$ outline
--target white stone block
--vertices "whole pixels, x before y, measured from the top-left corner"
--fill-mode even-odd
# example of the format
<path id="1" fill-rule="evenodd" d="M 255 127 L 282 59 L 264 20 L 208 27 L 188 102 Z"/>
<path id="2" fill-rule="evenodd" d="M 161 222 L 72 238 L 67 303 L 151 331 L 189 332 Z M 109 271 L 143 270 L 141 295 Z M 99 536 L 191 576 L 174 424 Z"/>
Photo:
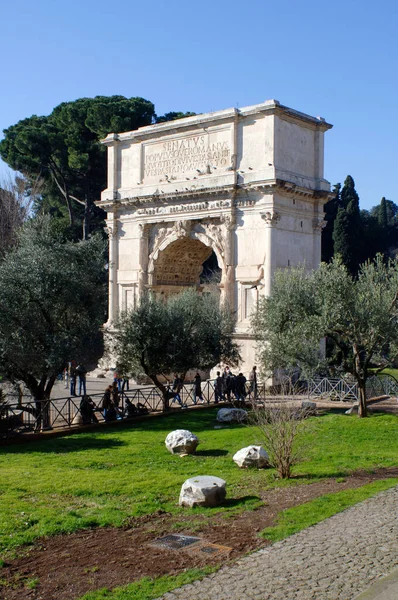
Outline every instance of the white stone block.
<path id="1" fill-rule="evenodd" d="M 241 468 L 263 468 L 269 466 L 269 457 L 267 453 L 262 446 L 251 445 L 251 446 L 243 448 L 236 453 L 233 457 L 234 462 Z"/>
<path id="2" fill-rule="evenodd" d="M 226 496 L 226 482 L 220 478 L 212 476 L 198 476 L 186 480 L 182 486 L 179 499 L 179 505 L 190 507 L 199 506 L 214 507 L 220 505 L 224 500 Z"/>
<path id="3" fill-rule="evenodd" d="M 199 443 L 198 437 L 187 430 L 175 430 L 168 434 L 165 441 L 165 444 L 168 450 L 173 454 L 190 454 L 194 453 Z"/>
<path id="4" fill-rule="evenodd" d="M 217 413 L 217 421 L 225 423 L 240 423 L 247 420 L 248 415 L 247 411 L 242 409 L 232 408 L 222 408 Z"/>

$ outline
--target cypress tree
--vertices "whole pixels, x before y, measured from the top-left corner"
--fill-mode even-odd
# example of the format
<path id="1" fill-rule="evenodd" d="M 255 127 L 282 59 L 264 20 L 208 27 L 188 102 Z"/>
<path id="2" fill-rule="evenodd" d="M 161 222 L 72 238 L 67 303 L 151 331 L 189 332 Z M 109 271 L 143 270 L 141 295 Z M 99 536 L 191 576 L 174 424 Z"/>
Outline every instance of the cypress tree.
<path id="1" fill-rule="evenodd" d="M 359 212 L 359 198 L 358 194 L 355 189 L 355 183 L 353 179 L 350 175 L 347 175 L 346 179 L 345 179 L 343 188 L 342 188 L 340 196 L 341 204 L 346 209 L 352 200 L 357 206 Z"/>
<path id="2" fill-rule="evenodd" d="M 380 204 L 380 207 L 378 213 L 378 222 L 381 227 L 386 231 L 387 231 L 389 223 L 388 222 L 387 205 L 386 198 L 382 197 Z"/>
<path id="3" fill-rule="evenodd" d="M 362 260 L 362 227 L 359 206 L 359 197 L 355 189 L 355 184 L 352 176 L 347 176 L 342 190 L 340 196 L 341 200 L 341 204 L 338 210 L 334 226 L 333 236 L 334 246 L 334 253 L 340 255 L 344 264 L 352 275 L 356 275 L 360 264 Z"/>

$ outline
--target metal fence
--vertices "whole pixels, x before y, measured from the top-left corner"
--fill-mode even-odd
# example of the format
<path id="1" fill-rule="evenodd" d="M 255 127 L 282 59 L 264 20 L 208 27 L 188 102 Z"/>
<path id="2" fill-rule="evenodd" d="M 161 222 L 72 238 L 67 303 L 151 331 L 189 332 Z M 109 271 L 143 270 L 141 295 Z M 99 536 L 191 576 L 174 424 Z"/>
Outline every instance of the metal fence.
<path id="1" fill-rule="evenodd" d="M 308 381 L 308 395 L 311 397 L 331 400 L 348 401 L 359 401 L 359 390 L 357 382 L 351 377 L 337 379 L 329 378 L 314 378 Z M 366 398 L 368 399 L 386 395 L 395 397 L 398 396 L 398 382 L 393 376 L 385 374 L 379 374 L 368 378 L 366 384 Z"/>
<path id="2" fill-rule="evenodd" d="M 26 433 L 32 432 L 39 433 L 43 431 L 69 428 L 99 423 L 109 420 L 118 421 L 126 419 L 133 419 L 144 414 L 162 411 L 164 402 L 161 392 L 154 386 L 147 386 L 119 393 L 119 401 L 112 419 L 108 419 L 106 411 L 103 407 L 104 394 L 89 394 L 94 406 L 88 411 L 82 407 L 82 397 L 68 397 L 50 400 L 35 401 L 31 398 L 14 398 L 9 395 L 6 403 L 0 405 L 0 438 L 7 438 Z M 195 398 L 195 385 L 191 383 L 184 384 L 181 388 L 178 399 L 167 385 L 170 397 L 169 403 L 171 408 L 189 408 L 198 403 L 210 404 L 216 402 L 214 381 L 207 381 L 202 383 L 202 399 Z M 247 384 L 245 401 L 249 402 L 264 395 L 264 387 L 259 387 L 254 393 Z M 234 404 L 239 402 L 232 392 L 225 395 L 225 400 Z"/>
<path id="3" fill-rule="evenodd" d="M 135 418 L 148 413 L 163 411 L 163 397 L 156 386 L 145 386 L 119 393 L 119 402 L 114 415 L 109 419 L 103 407 L 103 394 L 89 394 L 94 406 L 89 413 L 82 409 L 81 397 L 68 397 L 38 402 L 29 397 L 7 396 L 7 402 L 0 405 L 0 440 L 26 433 L 69 428 L 99 423 L 109 420 L 117 421 Z M 335 379 L 325 378 L 313 378 L 299 387 L 295 385 L 289 386 L 285 383 L 271 388 L 262 383 L 254 392 L 247 383 L 245 398 L 238 398 L 234 393 L 224 394 L 224 400 L 238 406 L 245 402 L 249 404 L 257 401 L 268 402 L 294 397 L 304 397 L 354 402 L 359 399 L 358 386 L 352 378 Z M 198 402 L 209 404 L 216 403 L 214 381 L 202 382 L 202 399 L 198 400 L 195 396 L 195 384 L 186 382 L 182 387 L 177 398 L 168 385 L 170 398 L 169 403 L 171 408 L 189 408 Z M 367 384 L 367 398 L 385 395 L 398 397 L 398 381 L 387 374 L 369 377 Z"/>

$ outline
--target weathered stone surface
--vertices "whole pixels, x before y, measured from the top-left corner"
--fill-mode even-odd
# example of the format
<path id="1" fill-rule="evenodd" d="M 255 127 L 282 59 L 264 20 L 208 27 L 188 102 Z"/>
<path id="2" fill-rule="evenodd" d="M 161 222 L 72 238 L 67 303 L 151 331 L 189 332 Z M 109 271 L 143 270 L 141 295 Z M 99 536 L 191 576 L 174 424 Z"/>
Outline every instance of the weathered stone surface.
<path id="1" fill-rule="evenodd" d="M 244 421 L 248 418 L 248 412 L 242 409 L 232 408 L 222 408 L 217 413 L 217 421 L 225 423 L 239 423 Z"/>
<path id="2" fill-rule="evenodd" d="M 186 480 L 182 486 L 179 499 L 179 505 L 188 507 L 201 506 L 213 507 L 221 504 L 224 500 L 226 496 L 226 482 L 220 478 L 212 476 L 198 476 Z"/>
<path id="3" fill-rule="evenodd" d="M 190 454 L 194 453 L 199 443 L 198 437 L 187 430 L 180 429 L 173 431 L 167 435 L 165 442 L 167 449 L 173 454 Z"/>
<path id="4" fill-rule="evenodd" d="M 233 457 L 234 462 L 241 468 L 263 468 L 269 465 L 269 458 L 267 453 L 262 446 L 251 445 L 247 447 L 243 448 L 236 453 Z"/>
<path id="5" fill-rule="evenodd" d="M 315 411 L 316 411 L 317 406 L 315 402 L 309 401 L 303 401 L 301 404 L 301 408 L 310 410 Z"/>

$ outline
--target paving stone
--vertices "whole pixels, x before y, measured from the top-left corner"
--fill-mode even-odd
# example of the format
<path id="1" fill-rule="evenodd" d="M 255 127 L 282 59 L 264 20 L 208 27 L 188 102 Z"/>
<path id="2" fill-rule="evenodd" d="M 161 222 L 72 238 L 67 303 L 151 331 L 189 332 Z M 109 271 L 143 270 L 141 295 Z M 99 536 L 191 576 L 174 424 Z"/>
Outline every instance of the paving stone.
<path id="1" fill-rule="evenodd" d="M 393 571 L 398 561 L 398 511 L 398 485 L 293 536 L 241 559 L 204 579 L 175 590 L 163 596 L 161 600 L 239 600 L 327 600 L 352 600 L 380 578 Z"/>

